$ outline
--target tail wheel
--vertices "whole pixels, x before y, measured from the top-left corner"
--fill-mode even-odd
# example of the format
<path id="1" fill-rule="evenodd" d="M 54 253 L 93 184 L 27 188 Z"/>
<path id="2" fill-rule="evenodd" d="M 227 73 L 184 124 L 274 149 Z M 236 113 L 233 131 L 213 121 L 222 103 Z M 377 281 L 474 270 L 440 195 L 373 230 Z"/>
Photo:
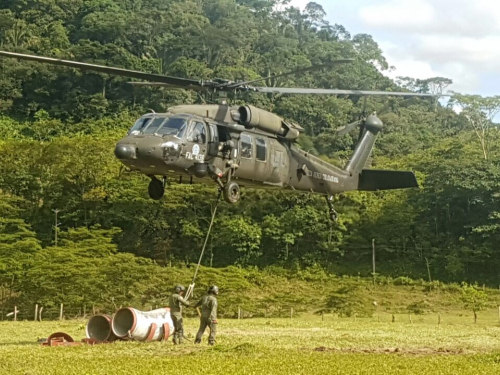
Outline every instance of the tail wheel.
<path id="1" fill-rule="evenodd" d="M 158 179 L 154 177 L 153 177 L 150 182 L 148 188 L 149 197 L 155 200 L 158 200 L 162 198 L 164 194 L 164 186 L 163 182 Z"/>
<path id="2" fill-rule="evenodd" d="M 223 193 L 225 201 L 233 204 L 239 201 L 240 197 L 241 197 L 239 185 L 235 182 L 231 181 L 224 186 Z"/>

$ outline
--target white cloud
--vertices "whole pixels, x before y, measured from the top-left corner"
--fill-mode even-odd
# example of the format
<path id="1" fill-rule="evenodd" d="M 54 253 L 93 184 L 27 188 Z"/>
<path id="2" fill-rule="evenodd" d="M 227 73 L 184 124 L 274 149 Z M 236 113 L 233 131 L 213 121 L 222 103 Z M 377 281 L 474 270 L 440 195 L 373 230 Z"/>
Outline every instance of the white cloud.
<path id="1" fill-rule="evenodd" d="M 434 9 L 430 4 L 423 0 L 394 0 L 387 2 L 368 6 L 361 8 L 359 13 L 362 21 L 366 24 L 370 26 L 396 29 L 401 30 L 418 30 L 427 26 L 435 22 L 436 16 Z"/>
<path id="2" fill-rule="evenodd" d="M 400 76 L 408 76 L 416 78 L 425 78 L 440 76 L 451 78 L 455 83 L 450 89 L 461 92 L 474 93 L 488 92 L 491 96 L 494 83 L 500 80 L 500 49 L 496 47 L 500 44 L 500 1 L 486 0 L 376 0 L 358 10 L 358 16 L 367 32 L 374 34 L 390 64 L 395 66 L 396 70 L 390 73 L 391 77 Z"/>
<path id="3" fill-rule="evenodd" d="M 291 0 L 291 2 L 286 6 L 288 7 L 292 6 L 298 8 L 302 10 L 304 10 L 305 6 L 312 0 Z"/>

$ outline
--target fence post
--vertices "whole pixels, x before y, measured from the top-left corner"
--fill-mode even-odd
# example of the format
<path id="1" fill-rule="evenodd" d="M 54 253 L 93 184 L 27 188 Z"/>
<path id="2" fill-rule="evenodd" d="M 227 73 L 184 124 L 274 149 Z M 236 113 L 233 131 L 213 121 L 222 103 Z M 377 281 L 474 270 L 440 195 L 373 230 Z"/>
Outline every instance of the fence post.
<path id="1" fill-rule="evenodd" d="M 238 320 L 242 319 L 241 318 L 241 308 L 242 307 L 238 306 Z"/>
<path id="2" fill-rule="evenodd" d="M 34 321 L 37 321 L 38 315 L 38 304 L 36 304 L 35 307 Z"/>
<path id="3" fill-rule="evenodd" d="M 59 320 L 63 320 L 63 318 L 64 306 L 62 302 L 60 305 L 60 309 Z"/>
<path id="4" fill-rule="evenodd" d="M 438 313 L 438 326 L 440 326 L 441 322 L 441 315 L 442 314 Z"/>
<path id="5" fill-rule="evenodd" d="M 413 323 L 412 320 L 411 314 L 409 314 L 409 319 L 411 325 Z"/>
<path id="6" fill-rule="evenodd" d="M 293 306 L 290 310 L 290 319 L 293 319 Z"/>
<path id="7" fill-rule="evenodd" d="M 322 321 L 324 321 L 324 313 L 322 310 L 321 315 Z"/>
<path id="8" fill-rule="evenodd" d="M 39 310 L 39 320 L 41 323 L 42 319 L 42 313 L 44 308 L 42 305 Z"/>
<path id="9" fill-rule="evenodd" d="M 392 322 L 395 323 L 395 316 L 396 315 L 392 314 Z"/>
<path id="10" fill-rule="evenodd" d="M 500 306 L 498 306 L 498 313 L 499 325 L 500 323 Z"/>
<path id="11" fill-rule="evenodd" d="M 17 307 L 16 305 L 14 308 L 14 321 L 17 321 L 17 316 L 18 312 Z"/>

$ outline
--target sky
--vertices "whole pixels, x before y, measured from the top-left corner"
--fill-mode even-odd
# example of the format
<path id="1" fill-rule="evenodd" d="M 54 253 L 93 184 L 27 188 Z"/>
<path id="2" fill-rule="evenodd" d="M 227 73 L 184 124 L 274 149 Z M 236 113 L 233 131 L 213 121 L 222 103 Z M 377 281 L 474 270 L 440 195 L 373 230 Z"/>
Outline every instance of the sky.
<path id="1" fill-rule="evenodd" d="M 458 93 L 492 96 L 500 94 L 497 89 L 500 85 L 500 0 L 316 0 L 324 9 L 327 14 L 326 18 L 330 23 L 343 25 L 352 35 L 363 33 L 370 34 L 379 45 L 390 65 L 396 68 L 387 74 L 392 77 L 405 76 L 423 79 L 439 76 L 452 79 L 454 83 L 448 89 Z M 292 0 L 290 4 L 303 9 L 310 0 Z"/>

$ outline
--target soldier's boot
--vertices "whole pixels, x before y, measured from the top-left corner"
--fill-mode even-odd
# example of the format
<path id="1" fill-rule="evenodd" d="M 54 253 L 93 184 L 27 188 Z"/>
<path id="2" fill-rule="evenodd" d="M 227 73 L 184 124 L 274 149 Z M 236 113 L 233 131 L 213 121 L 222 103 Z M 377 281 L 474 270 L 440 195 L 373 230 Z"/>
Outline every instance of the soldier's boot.
<path id="1" fill-rule="evenodd" d="M 179 344 L 179 340 L 177 334 L 174 334 L 173 339 L 173 341 L 174 345 L 178 345 Z"/>
<path id="2" fill-rule="evenodd" d="M 215 343 L 214 341 L 210 341 L 209 340 L 208 345 L 212 346 L 216 344 Z"/>

